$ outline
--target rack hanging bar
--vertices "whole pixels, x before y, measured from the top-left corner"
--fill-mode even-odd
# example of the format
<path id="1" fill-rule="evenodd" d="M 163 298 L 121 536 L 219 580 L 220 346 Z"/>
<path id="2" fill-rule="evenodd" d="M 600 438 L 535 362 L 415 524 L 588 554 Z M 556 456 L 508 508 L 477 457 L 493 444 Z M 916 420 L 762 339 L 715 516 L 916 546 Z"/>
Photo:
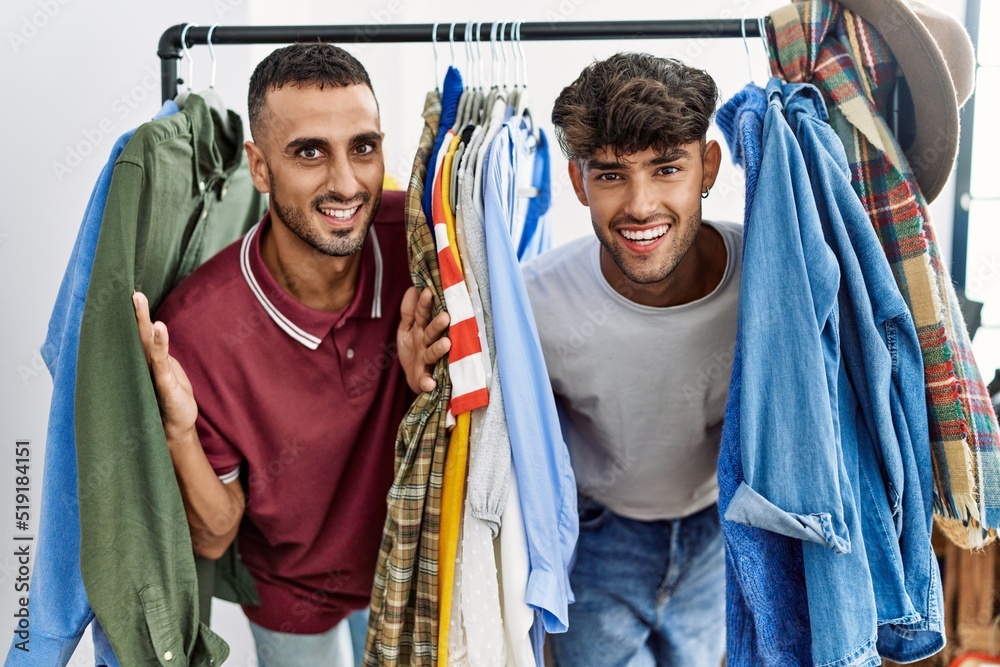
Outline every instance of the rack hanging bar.
<path id="1" fill-rule="evenodd" d="M 527 41 L 696 38 L 741 38 L 744 34 L 748 37 L 760 37 L 758 20 L 754 18 L 724 19 L 594 22 L 526 22 L 521 25 L 519 39 Z M 318 41 L 346 44 L 432 42 L 433 24 L 356 24 L 351 25 L 251 26 L 218 26 L 212 34 L 212 45 L 239 44 L 283 44 Z M 167 29 L 161 36 L 157 53 L 161 60 L 161 83 L 163 100 L 172 99 L 177 95 L 177 63 L 182 51 L 181 37 L 185 24 L 178 24 Z M 187 46 L 206 45 L 210 27 L 192 27 L 186 32 Z M 451 23 L 439 23 L 437 29 L 438 42 L 448 42 Z M 488 42 L 492 23 L 479 23 L 479 38 Z M 466 27 L 465 23 L 455 23 L 455 42 L 462 42 L 465 37 Z"/>

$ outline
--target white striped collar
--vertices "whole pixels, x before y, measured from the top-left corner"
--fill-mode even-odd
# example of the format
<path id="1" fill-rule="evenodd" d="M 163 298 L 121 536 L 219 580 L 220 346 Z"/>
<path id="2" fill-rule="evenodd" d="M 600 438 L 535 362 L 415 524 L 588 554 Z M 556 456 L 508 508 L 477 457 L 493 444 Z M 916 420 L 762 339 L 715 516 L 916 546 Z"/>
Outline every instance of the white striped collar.
<path id="1" fill-rule="evenodd" d="M 280 287 L 267 270 L 260 256 L 260 231 L 271 221 L 267 212 L 263 219 L 250 229 L 244 237 L 240 252 L 240 266 L 245 279 L 251 291 L 271 319 L 292 338 L 313 351 L 318 348 L 322 339 L 328 332 L 340 314 L 315 311 L 298 302 Z M 360 284 L 354 301 L 342 315 L 349 317 L 359 317 L 382 318 L 383 262 L 382 254 L 374 223 L 366 236 L 372 243 L 366 243 L 360 252 L 367 253 L 370 244 L 373 261 L 369 270 L 367 257 L 363 257 L 359 278 Z M 368 292 L 371 296 L 371 307 L 362 307 L 358 301 L 363 298 L 367 304 Z M 309 320 L 296 322 L 293 316 L 297 314 L 300 321 L 304 317 Z"/>

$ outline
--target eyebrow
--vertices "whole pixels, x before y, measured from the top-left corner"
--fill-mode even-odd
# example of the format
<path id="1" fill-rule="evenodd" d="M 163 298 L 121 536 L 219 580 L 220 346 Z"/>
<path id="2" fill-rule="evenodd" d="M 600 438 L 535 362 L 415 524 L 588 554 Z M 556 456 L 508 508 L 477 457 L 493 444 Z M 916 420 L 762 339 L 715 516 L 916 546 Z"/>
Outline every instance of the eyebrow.
<path id="1" fill-rule="evenodd" d="M 382 133 L 372 131 L 358 134 L 353 137 L 352 138 L 350 143 L 355 144 L 363 143 L 373 141 L 381 141 L 384 136 Z"/>
<path id="2" fill-rule="evenodd" d="M 689 152 L 682 148 L 674 148 L 647 161 L 642 166 L 649 167 L 660 166 L 678 161 L 685 158 L 690 157 Z M 607 161 L 588 159 L 585 164 L 587 170 L 611 171 L 624 168 L 624 165 L 618 160 Z"/>
<path id="3" fill-rule="evenodd" d="M 293 153 L 306 148 L 326 148 L 329 146 L 329 142 L 325 138 L 317 137 L 299 137 L 289 142 L 286 146 L 286 150 Z"/>
<path id="4" fill-rule="evenodd" d="M 315 148 L 328 149 L 330 145 L 327 139 L 320 137 L 299 137 L 289 142 L 286 146 L 286 150 L 293 153 L 306 148 Z M 356 134 L 350 140 L 350 144 L 354 145 L 372 141 L 381 141 L 383 138 L 383 134 L 373 131 Z"/>

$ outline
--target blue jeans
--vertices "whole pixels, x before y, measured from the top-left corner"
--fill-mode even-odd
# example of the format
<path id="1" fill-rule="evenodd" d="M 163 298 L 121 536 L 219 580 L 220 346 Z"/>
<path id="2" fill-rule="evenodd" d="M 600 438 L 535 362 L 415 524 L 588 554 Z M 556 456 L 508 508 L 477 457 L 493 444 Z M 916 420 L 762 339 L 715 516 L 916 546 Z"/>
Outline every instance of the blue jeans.
<path id="1" fill-rule="evenodd" d="M 618 516 L 595 501 L 579 497 L 580 535 L 570 581 L 577 601 L 569 607 L 569 632 L 549 635 L 557 667 L 639 667 L 652 666 L 719 667 L 725 648 L 725 559 L 717 506 L 677 520 L 639 521 Z"/>
<path id="2" fill-rule="evenodd" d="M 325 633 L 307 635 L 286 633 L 269 630 L 250 621 L 250 626 L 256 644 L 259 667 L 313 667 L 320 665 L 327 667 L 354 667 L 355 663 L 349 620 L 345 619 Z"/>

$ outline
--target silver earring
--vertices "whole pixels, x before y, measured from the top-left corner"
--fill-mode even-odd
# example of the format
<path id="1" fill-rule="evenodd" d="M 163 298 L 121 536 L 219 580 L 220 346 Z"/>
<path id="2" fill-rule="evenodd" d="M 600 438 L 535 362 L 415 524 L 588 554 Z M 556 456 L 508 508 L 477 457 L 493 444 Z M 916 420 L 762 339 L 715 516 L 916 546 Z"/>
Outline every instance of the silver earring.
<path id="1" fill-rule="evenodd" d="M 706 190 L 702 193 L 701 194 L 701 198 L 703 199 L 707 199 L 709 195 L 710 191 L 710 188 L 706 188 Z"/>

